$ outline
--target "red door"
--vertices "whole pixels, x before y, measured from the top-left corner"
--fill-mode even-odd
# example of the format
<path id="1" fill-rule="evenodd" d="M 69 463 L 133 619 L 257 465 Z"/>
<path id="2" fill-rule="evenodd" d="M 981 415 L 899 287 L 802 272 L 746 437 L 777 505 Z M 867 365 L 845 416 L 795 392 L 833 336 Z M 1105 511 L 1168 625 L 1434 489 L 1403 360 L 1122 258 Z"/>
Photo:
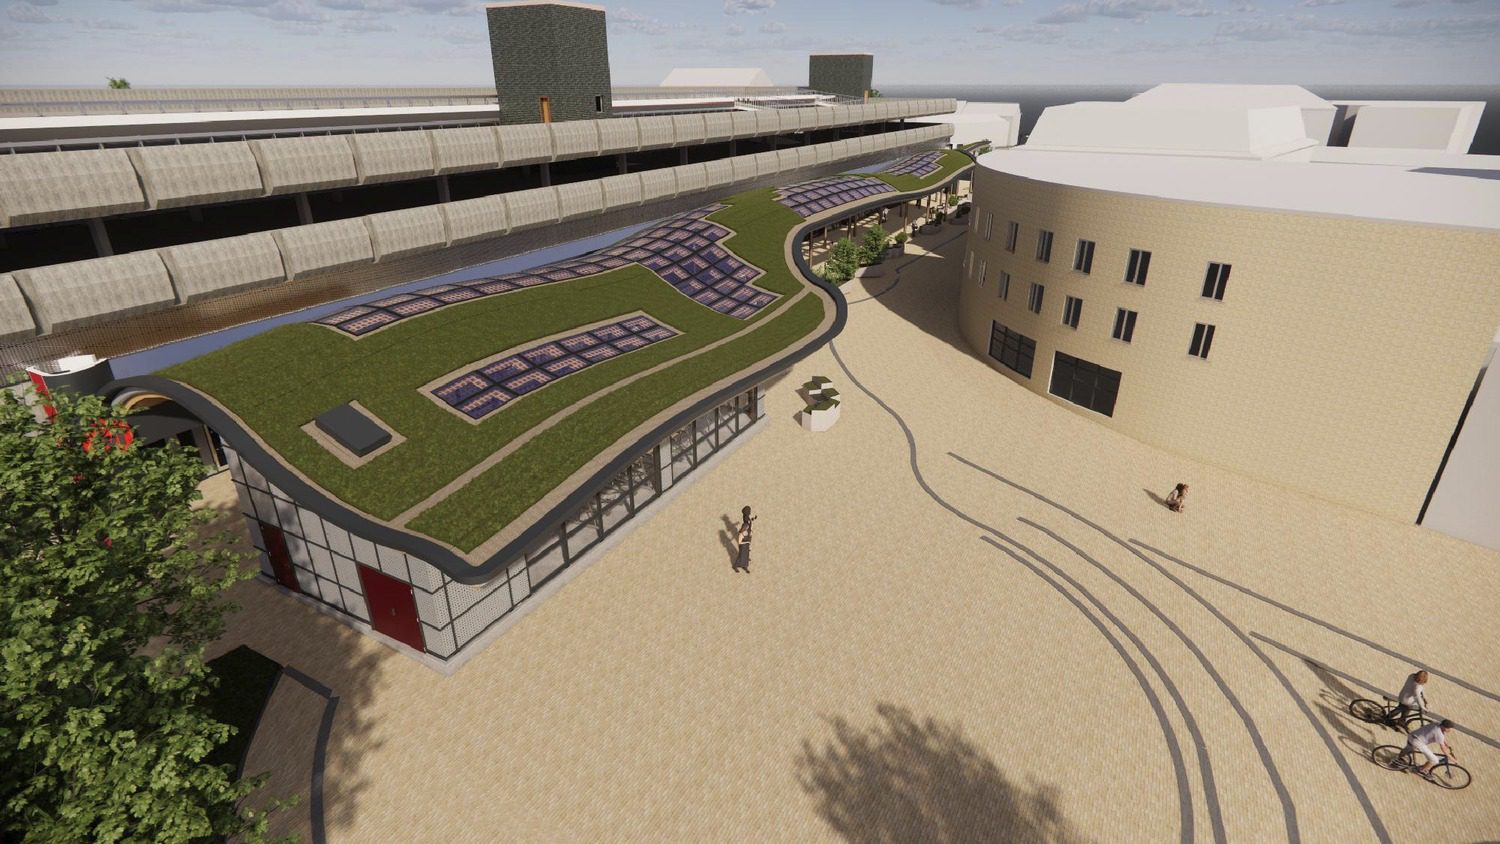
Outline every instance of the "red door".
<path id="1" fill-rule="evenodd" d="M 259 526 L 277 583 L 295 592 L 301 592 L 289 555 L 283 532 L 280 528 L 260 521 Z"/>
<path id="2" fill-rule="evenodd" d="M 378 631 L 420 651 L 425 650 L 425 643 L 422 635 L 411 585 L 360 564 L 359 572 L 367 603 L 372 625 Z"/>

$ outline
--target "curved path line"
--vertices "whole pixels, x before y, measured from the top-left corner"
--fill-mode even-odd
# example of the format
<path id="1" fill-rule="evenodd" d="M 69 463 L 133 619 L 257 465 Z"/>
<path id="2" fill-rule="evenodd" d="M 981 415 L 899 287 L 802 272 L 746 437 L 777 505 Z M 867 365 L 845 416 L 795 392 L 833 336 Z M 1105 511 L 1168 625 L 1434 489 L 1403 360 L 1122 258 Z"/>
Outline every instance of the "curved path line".
<path id="1" fill-rule="evenodd" d="M 1176 769 L 1185 773 L 1179 784 L 1180 827 L 1184 841 L 1192 840 L 1193 826 L 1192 805 L 1180 746 L 1160 699 L 1135 661 L 1109 629 L 1074 596 L 1036 567 L 1011 550 L 987 536 L 980 539 L 999 549 L 1031 570 L 1066 598 L 1105 636 L 1135 677 L 1146 696 L 1160 724 Z M 1003 538 L 1049 569 L 1057 576 L 1065 579 L 1117 627 L 1122 630 L 1145 656 L 1153 669 L 1167 686 L 1193 734 L 1204 779 L 1214 840 L 1222 844 L 1226 838 L 1205 745 L 1196 724 L 1174 684 L 1144 643 L 1090 592 L 1059 568 L 1014 538 Z"/>
<path id="2" fill-rule="evenodd" d="M 326 701 L 314 750 L 310 788 L 309 810 L 312 844 L 326 844 L 326 818 L 324 798 L 324 775 L 327 756 L 327 747 L 339 699 L 330 688 L 289 665 L 282 667 L 283 673 Z"/>
<path id="3" fill-rule="evenodd" d="M 995 473 L 950 451 L 948 455 L 982 473 L 1031 496 L 1088 526 L 1137 557 L 1173 583 L 1204 607 L 1257 656 L 1287 692 L 1322 739 L 1344 774 L 1349 787 L 1358 800 L 1378 840 L 1389 844 L 1390 837 L 1365 791 L 1345 758 L 1339 753 L 1332 737 L 1294 688 L 1286 676 L 1268 655 L 1217 607 L 1160 564 L 1098 524 L 1043 495 Z M 1252 737 L 1269 771 L 1273 771 L 1273 783 L 1282 801 L 1289 842 L 1301 841 L 1295 813 L 1295 805 L 1275 769 L 1258 731 L 1254 731 L 1253 722 L 1233 695 L 1229 699 L 1253 733 Z"/>
<path id="4" fill-rule="evenodd" d="M 1207 743 L 1185 700 L 1166 671 L 1143 641 L 1120 619 L 1115 615 L 1081 583 L 1059 567 L 1027 548 L 1018 541 L 1007 537 L 1009 541 L 1052 569 L 1057 575 L 1065 579 L 1122 630 L 1145 656 L 1168 690 L 1184 719 L 1194 742 L 1202 775 L 1210 820 L 1216 841 L 1223 842 L 1226 838 L 1212 765 L 1207 752 Z M 1147 599 L 1092 558 L 1051 531 L 1023 518 L 1018 520 L 1040 530 L 1113 578 L 1184 642 L 1203 661 L 1207 661 L 1196 646 L 1172 621 Z M 1212 676 L 1214 672 L 1210 665 L 1209 671 Z"/>
<path id="5" fill-rule="evenodd" d="M 910 467 L 915 480 L 927 496 L 936 503 L 960 519 L 983 531 L 1005 539 L 1024 548 L 997 529 L 970 516 L 944 499 L 927 483 L 919 467 L 915 437 L 905 420 L 892 408 L 857 379 L 837 351 L 836 344 L 830 340 L 828 347 L 839 366 L 855 387 L 870 398 L 896 421 L 907 441 Z M 1192 804 L 1186 772 L 1180 749 L 1176 749 L 1176 737 L 1165 722 L 1163 728 L 1166 740 L 1175 750 L 1173 757 L 1174 772 L 1177 782 L 1180 813 L 1180 840 L 1185 844 L 1193 840 Z"/>
<path id="6" fill-rule="evenodd" d="M 1130 542 L 1162 558 L 1269 605 L 1384 654 L 1402 661 L 1409 665 L 1418 666 L 1461 687 L 1494 701 L 1500 702 L 1500 694 L 1470 683 L 1454 675 L 1431 667 L 1423 661 L 1400 653 L 1363 637 L 1254 591 L 1214 573 L 1191 564 L 1132 537 Z"/>
<path id="7" fill-rule="evenodd" d="M 1361 687 L 1370 692 L 1395 700 L 1395 695 L 1359 678 L 1332 667 L 1287 645 L 1255 631 L 1251 631 L 1250 636 L 1304 662 Z M 1500 750 L 1500 740 L 1496 739 L 1454 722 L 1455 728 L 1483 743 Z M 1433 719 L 1442 720 L 1447 717 L 1436 711 L 1429 709 L 1425 713 Z"/>

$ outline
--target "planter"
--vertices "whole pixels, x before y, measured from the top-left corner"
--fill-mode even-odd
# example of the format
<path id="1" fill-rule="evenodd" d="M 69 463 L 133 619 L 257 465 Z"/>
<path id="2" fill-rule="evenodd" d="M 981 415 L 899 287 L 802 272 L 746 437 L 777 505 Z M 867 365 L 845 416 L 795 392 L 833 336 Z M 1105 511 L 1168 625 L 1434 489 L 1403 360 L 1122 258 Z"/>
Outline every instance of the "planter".
<path id="1" fill-rule="evenodd" d="M 801 413 L 799 421 L 804 429 L 814 432 L 820 432 L 828 430 L 838 420 L 841 406 L 836 402 L 827 403 L 813 406 L 806 409 Z"/>
<path id="2" fill-rule="evenodd" d="M 891 257 L 901 256 L 905 254 L 905 243 L 895 244 L 889 247 L 888 248 L 886 253 L 888 258 Z"/>

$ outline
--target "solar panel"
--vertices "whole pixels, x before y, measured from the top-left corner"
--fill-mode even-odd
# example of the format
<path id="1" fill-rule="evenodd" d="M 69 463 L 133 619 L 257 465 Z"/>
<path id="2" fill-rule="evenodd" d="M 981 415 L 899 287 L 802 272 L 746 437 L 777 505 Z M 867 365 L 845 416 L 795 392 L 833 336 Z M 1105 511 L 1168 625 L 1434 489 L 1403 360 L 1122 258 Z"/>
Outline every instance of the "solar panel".
<path id="1" fill-rule="evenodd" d="M 943 154 L 939 151 L 934 151 L 911 156 L 898 162 L 890 168 L 886 172 L 892 175 L 911 175 L 919 177 L 925 177 L 940 169 L 940 160 Z"/>
<path id="2" fill-rule="evenodd" d="M 787 186 L 777 190 L 775 196 L 778 202 L 806 217 L 867 197 L 895 191 L 892 187 L 877 179 L 859 176 L 835 176 Z"/>
<path id="3" fill-rule="evenodd" d="M 731 314 L 745 320 L 779 297 L 748 286 L 765 272 L 716 244 L 730 236 L 731 230 L 703 218 L 727 206 L 714 204 L 670 217 L 648 232 L 598 251 L 528 270 L 403 293 L 342 310 L 316 321 L 356 337 L 406 318 L 461 302 L 541 285 L 571 281 L 637 262 L 684 294 L 712 307 L 719 297 L 706 301 L 697 298 L 707 284 L 717 286 L 727 277 L 734 280 L 735 289 L 722 289 L 724 295 L 735 295 L 742 286 L 752 291 L 752 297 L 735 296 L 735 300 L 752 302 L 753 310 Z"/>
<path id="4" fill-rule="evenodd" d="M 595 363 L 678 336 L 678 332 L 648 317 L 637 316 L 537 345 L 457 376 L 431 390 L 434 397 L 472 419 L 481 419 L 513 400 L 574 372 L 580 371 Z"/>

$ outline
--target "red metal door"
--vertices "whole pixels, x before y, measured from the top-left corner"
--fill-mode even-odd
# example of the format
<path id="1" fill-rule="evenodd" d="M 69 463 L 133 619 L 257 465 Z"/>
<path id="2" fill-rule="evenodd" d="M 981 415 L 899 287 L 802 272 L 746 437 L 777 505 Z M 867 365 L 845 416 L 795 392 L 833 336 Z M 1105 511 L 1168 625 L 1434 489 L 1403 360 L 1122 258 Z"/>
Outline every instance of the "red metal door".
<path id="1" fill-rule="evenodd" d="M 359 571 L 373 627 L 378 631 L 420 651 L 425 650 L 425 643 L 421 630 L 411 586 L 371 568 L 361 565 Z"/>
<path id="2" fill-rule="evenodd" d="M 289 555 L 283 532 L 280 528 L 260 521 L 259 526 L 277 582 L 295 592 L 301 592 Z"/>

